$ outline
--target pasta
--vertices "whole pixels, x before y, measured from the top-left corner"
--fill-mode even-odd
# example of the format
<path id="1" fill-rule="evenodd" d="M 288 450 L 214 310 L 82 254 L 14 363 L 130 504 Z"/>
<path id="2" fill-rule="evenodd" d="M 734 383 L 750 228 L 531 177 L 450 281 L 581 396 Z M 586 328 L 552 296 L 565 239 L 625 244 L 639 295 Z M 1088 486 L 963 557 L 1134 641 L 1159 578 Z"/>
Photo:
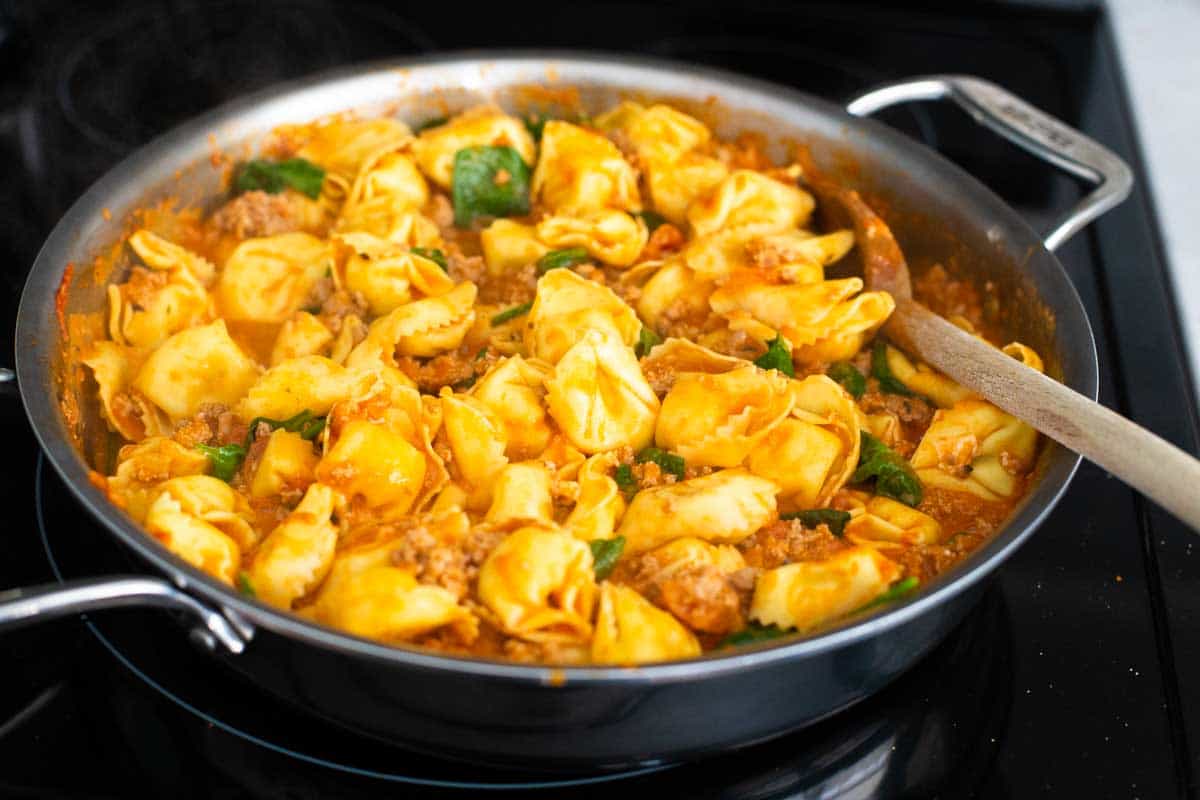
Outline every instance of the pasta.
<path id="1" fill-rule="evenodd" d="M 669 104 L 626 102 L 595 116 L 532 121 L 490 104 L 468 109 L 415 132 L 397 119 L 341 117 L 278 129 L 264 158 L 238 167 L 222 209 L 132 230 L 108 298 L 103 337 L 81 349 L 102 418 L 124 444 L 103 482 L 109 498 L 185 562 L 285 613 L 390 645 L 537 663 L 626 666 L 681 659 L 764 639 L 818 631 L 931 580 L 987 539 L 1025 492 L 1038 454 L 1035 431 L 879 337 L 896 303 L 848 273 L 844 260 L 861 243 L 852 229 L 821 228 L 800 166 L 772 163 L 754 141 L 723 142 L 699 119 Z M 271 219 L 253 229 L 220 221 L 252 191 L 278 195 Z M 957 323 L 978 337 L 988 323 L 977 289 L 959 281 L 951 287 Z M 1045 366 L 1035 350 L 1013 341 L 1002 350 L 1037 370 Z"/>

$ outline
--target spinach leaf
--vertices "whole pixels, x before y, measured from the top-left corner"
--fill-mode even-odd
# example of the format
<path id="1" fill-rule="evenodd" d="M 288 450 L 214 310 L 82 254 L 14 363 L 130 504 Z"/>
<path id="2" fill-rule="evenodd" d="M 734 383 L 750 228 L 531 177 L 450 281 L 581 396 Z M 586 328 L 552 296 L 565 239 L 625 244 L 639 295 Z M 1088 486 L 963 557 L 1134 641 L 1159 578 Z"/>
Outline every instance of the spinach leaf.
<path id="1" fill-rule="evenodd" d="M 237 575 L 236 583 L 240 593 L 249 597 L 258 597 L 256 592 L 248 574 L 244 571 L 240 571 Z"/>
<path id="2" fill-rule="evenodd" d="M 894 376 L 887 362 L 887 344 L 881 340 L 877 340 L 872 350 L 871 365 L 871 373 L 878 380 L 880 388 L 883 392 L 907 396 L 914 396 L 913 392 Z"/>
<path id="3" fill-rule="evenodd" d="M 236 172 L 233 184 L 235 191 L 239 193 L 256 190 L 260 190 L 273 194 L 279 193 L 289 186 L 313 199 L 319 198 L 325 174 L 324 169 L 302 158 L 293 158 L 283 161 L 275 162 L 264 160 L 254 160 L 243 163 Z"/>
<path id="4" fill-rule="evenodd" d="M 894 499 L 913 507 L 919 504 L 923 495 L 922 485 L 908 461 L 900 456 L 868 432 L 862 431 L 860 457 L 858 467 L 851 477 L 851 483 L 860 483 L 874 478 L 876 494 Z"/>
<path id="5" fill-rule="evenodd" d="M 593 555 L 595 577 L 598 581 L 609 576 L 615 567 L 623 551 L 626 541 L 624 536 L 618 536 L 612 539 L 599 539 L 590 541 L 589 546 Z"/>
<path id="6" fill-rule="evenodd" d="M 527 302 L 507 309 L 495 315 L 491 319 L 491 325 L 494 327 L 526 314 L 532 309 L 532 302 Z"/>
<path id="7" fill-rule="evenodd" d="M 213 476 L 227 482 L 231 481 L 236 474 L 246 455 L 247 451 L 245 447 L 239 444 L 232 443 L 220 446 L 213 446 L 202 444 L 197 444 L 196 449 L 208 456 Z"/>
<path id="8" fill-rule="evenodd" d="M 468 227 L 478 217 L 499 217 L 528 214 L 530 210 L 530 169 L 515 149 L 507 146 L 480 146 L 461 149 L 455 155 L 452 180 L 452 197 L 455 214 L 455 226 Z"/>
<path id="9" fill-rule="evenodd" d="M 434 262 L 444 271 L 448 272 L 448 260 L 443 250 L 435 248 L 413 247 L 409 251 L 419 256 Z"/>
<path id="10" fill-rule="evenodd" d="M 773 624 L 766 626 L 751 622 L 741 630 L 730 634 L 725 637 L 717 644 L 717 648 L 744 646 L 780 638 L 792 632 L 791 630 L 784 630 Z"/>
<path id="11" fill-rule="evenodd" d="M 542 275 L 551 270 L 559 268 L 569 268 L 589 261 L 591 257 L 586 249 L 582 247 L 574 247 L 565 249 L 555 250 L 548 252 L 537 261 L 537 272 Z"/>
<path id="12" fill-rule="evenodd" d="M 866 377 L 850 362 L 842 361 L 832 364 L 826 372 L 827 376 L 842 386 L 856 400 L 862 397 L 866 390 Z"/>
<path id="13" fill-rule="evenodd" d="M 795 374 L 790 351 L 784 341 L 783 337 L 778 334 L 769 344 L 768 351 L 755 360 L 753 363 L 763 369 L 775 369 L 790 377 L 794 378 Z"/>
<path id="14" fill-rule="evenodd" d="M 639 358 L 646 357 L 652 348 L 663 342 L 662 338 L 652 329 L 643 326 L 640 331 L 638 340 L 635 346 L 635 355 Z"/>
<path id="15" fill-rule="evenodd" d="M 615 471 L 613 477 L 621 491 L 627 495 L 635 493 L 638 489 L 638 482 L 632 471 L 632 467 L 627 464 L 621 464 Z"/>
<path id="16" fill-rule="evenodd" d="M 919 586 L 920 580 L 914 576 L 909 576 L 894 583 L 886 590 L 874 599 L 852 613 L 857 613 L 877 607 L 900 599 L 914 591 Z"/>
<path id="17" fill-rule="evenodd" d="M 255 437 L 255 431 L 260 423 L 267 423 L 272 430 L 282 429 L 300 434 L 302 438 L 310 441 L 316 438 L 324 428 L 326 421 L 324 417 L 316 417 L 311 411 L 307 409 L 283 421 L 264 417 L 255 417 L 249 424 L 244 446 L 247 450 L 253 442 Z"/>
<path id="18" fill-rule="evenodd" d="M 683 457 L 668 452 L 655 447 L 648 447 L 637 454 L 635 458 L 636 463 L 652 462 L 658 465 L 663 472 L 670 473 L 683 480 L 685 472 L 685 461 Z"/>
<path id="19" fill-rule="evenodd" d="M 843 534 L 845 526 L 850 520 L 851 516 L 849 512 L 831 509 L 815 509 L 780 514 L 780 520 L 798 520 L 804 528 L 815 528 L 822 524 L 826 525 L 832 534 L 840 538 Z"/>
<path id="20" fill-rule="evenodd" d="M 659 227 L 668 221 L 663 216 L 652 210 L 644 210 L 637 212 L 633 212 L 633 216 L 641 219 L 646 226 L 649 232 L 652 233 Z"/>

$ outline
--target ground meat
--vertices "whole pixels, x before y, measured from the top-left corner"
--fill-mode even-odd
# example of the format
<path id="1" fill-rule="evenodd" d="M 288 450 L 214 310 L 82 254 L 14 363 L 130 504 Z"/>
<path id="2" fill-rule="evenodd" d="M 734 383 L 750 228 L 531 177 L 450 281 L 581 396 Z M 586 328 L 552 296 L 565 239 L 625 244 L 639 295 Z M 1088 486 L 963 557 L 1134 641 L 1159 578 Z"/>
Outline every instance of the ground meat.
<path id="1" fill-rule="evenodd" d="M 650 236 L 640 256 L 639 261 L 659 259 L 682 248 L 685 242 L 685 236 L 678 228 L 669 223 L 663 223 Z"/>
<path id="2" fill-rule="evenodd" d="M 159 290 L 167 284 L 169 277 L 167 271 L 153 270 L 138 266 L 134 266 L 131 271 L 129 278 L 121 287 L 122 297 L 137 309 L 143 309 L 149 305 Z"/>
<path id="3" fill-rule="evenodd" d="M 460 599 L 466 595 L 472 576 L 468 572 L 468 561 L 466 553 L 454 543 L 448 543 L 442 540 L 419 519 L 414 517 L 394 525 L 402 530 L 400 539 L 391 557 L 394 565 L 411 567 L 419 583 L 442 586 Z"/>
<path id="4" fill-rule="evenodd" d="M 744 626 L 739 594 L 724 573 L 714 565 L 698 565 L 677 571 L 659 584 L 659 595 L 663 606 L 692 629 L 713 634 L 724 634 Z"/>
<path id="5" fill-rule="evenodd" d="M 229 201 L 213 215 L 212 220 L 217 229 L 228 232 L 241 239 L 274 235 L 301 230 L 303 223 L 297 208 L 291 197 L 285 193 L 273 194 L 255 190 L 244 193 Z"/>
<path id="6" fill-rule="evenodd" d="M 644 376 L 655 393 L 661 398 L 665 396 L 673 386 L 677 375 L 677 370 L 664 359 L 647 360 L 643 359 L 641 365 Z"/>
<path id="7" fill-rule="evenodd" d="M 478 282 L 479 290 L 478 302 L 507 307 L 533 301 L 538 276 L 536 266 L 532 263 L 497 276 L 485 273 Z"/>
<path id="8" fill-rule="evenodd" d="M 454 210 L 449 198 L 440 193 L 434 193 L 431 198 L 425 210 L 426 215 L 440 228 L 445 229 L 454 225 Z"/>
<path id="9" fill-rule="evenodd" d="M 766 154 L 767 144 L 765 137 L 759 133 L 746 131 L 740 134 L 734 142 L 718 144 L 715 149 L 717 158 L 723 161 L 732 169 L 766 170 L 773 166 L 770 159 Z"/>
<path id="10" fill-rule="evenodd" d="M 931 423 L 935 410 L 927 401 L 920 397 L 900 395 L 878 391 L 878 384 L 873 378 L 868 381 L 869 390 L 859 400 L 860 408 L 867 414 L 890 413 L 900 420 L 902 437 L 905 443 L 914 449 Z M 902 451 L 902 455 L 910 455 Z"/>
<path id="11" fill-rule="evenodd" d="M 469 578 L 473 580 L 478 575 L 478 569 L 483 563 L 491 552 L 507 535 L 506 531 L 489 527 L 485 525 L 472 528 L 461 546 L 465 556 Z"/>
<path id="12" fill-rule="evenodd" d="M 913 282 L 914 294 L 933 311 L 943 317 L 962 316 L 978 329 L 983 330 L 984 324 L 984 311 L 979 289 L 971 282 L 954 278 L 942 265 L 938 264 L 928 269 Z"/>
<path id="13" fill-rule="evenodd" d="M 212 437 L 212 431 L 206 423 L 198 419 L 194 418 L 183 422 L 172 432 L 172 439 L 186 448 L 192 449 L 199 444 L 208 444 Z"/>
<path id="14" fill-rule="evenodd" d="M 365 318 L 367 310 L 367 304 L 364 297 L 358 292 L 349 292 L 345 290 L 338 290 L 333 292 L 325 299 L 320 308 L 319 319 L 335 334 L 339 332 L 346 317 L 353 315 L 361 319 Z"/>
<path id="15" fill-rule="evenodd" d="M 588 650 L 586 646 L 567 642 L 530 642 L 515 638 L 507 638 L 502 645 L 503 656 L 512 660 L 522 662 L 556 664 L 579 664 L 588 661 Z"/>
<path id="16" fill-rule="evenodd" d="M 985 501 L 967 492 L 949 491 L 933 487 L 925 487 L 918 510 L 937 519 L 949 536 L 964 533 L 972 535 L 988 535 L 997 529 L 1012 511 L 1010 503 Z M 1020 497 L 1023 492 L 1016 492 L 1013 496 Z"/>
<path id="17" fill-rule="evenodd" d="M 725 329 L 712 332 L 706 336 L 704 342 L 708 348 L 720 353 L 748 360 L 754 360 L 764 354 L 767 348 L 757 339 L 740 330 Z"/>
<path id="18" fill-rule="evenodd" d="M 785 564 L 806 561 L 823 560 L 850 545 L 832 534 L 824 524 L 811 529 L 803 527 L 798 520 L 779 520 L 764 527 L 738 545 L 748 566 L 761 569 L 772 569 Z"/>
<path id="19" fill-rule="evenodd" d="M 198 444 L 214 444 L 219 445 L 244 442 L 248 428 L 225 405 L 217 403 L 207 403 L 201 405 L 194 417 L 181 423 L 172 434 L 173 439 L 186 447 L 193 447 Z"/>
<path id="20" fill-rule="evenodd" d="M 899 548 L 885 552 L 888 557 L 902 566 L 906 576 L 916 576 L 923 584 L 957 563 L 969 552 L 979 546 L 987 537 L 982 534 L 962 533 L 954 536 L 943 545 L 919 545 L 908 548 Z"/>
<path id="21" fill-rule="evenodd" d="M 661 562 L 658 554 L 651 552 L 620 560 L 611 580 L 635 589 L 652 603 L 667 610 L 695 631 L 712 634 L 719 634 L 738 629 L 744 625 L 745 599 L 730 577 L 713 564 L 693 564 L 669 568 Z"/>
<path id="22" fill-rule="evenodd" d="M 485 261 L 480 255 L 466 255 L 454 242 L 450 242 L 445 245 L 447 260 L 447 273 L 458 283 L 469 281 L 478 285 L 485 277 L 487 273 Z"/>
<path id="23" fill-rule="evenodd" d="M 477 375 L 476 368 L 484 363 L 482 359 L 476 360 L 477 351 L 473 352 L 464 346 L 451 353 L 445 353 L 426 360 L 406 356 L 397 359 L 397 366 L 416 383 L 420 391 L 427 394 L 437 394 L 444 385 L 463 389 L 468 388 L 469 384 Z"/>

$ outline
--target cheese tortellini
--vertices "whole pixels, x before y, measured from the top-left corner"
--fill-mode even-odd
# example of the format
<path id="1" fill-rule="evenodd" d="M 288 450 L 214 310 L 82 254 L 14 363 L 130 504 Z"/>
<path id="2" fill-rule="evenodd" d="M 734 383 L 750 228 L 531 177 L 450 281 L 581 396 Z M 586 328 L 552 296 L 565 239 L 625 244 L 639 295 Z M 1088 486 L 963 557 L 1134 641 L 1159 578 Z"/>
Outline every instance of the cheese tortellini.
<path id="1" fill-rule="evenodd" d="M 106 311 L 77 327 L 91 336 L 77 348 L 108 431 L 124 442 L 103 485 L 110 499 L 183 561 L 277 611 L 381 642 L 475 657 L 620 667 L 682 659 L 777 635 L 808 635 L 934 577 L 994 529 L 1025 489 L 1039 445 L 1034 430 L 877 337 L 896 305 L 887 292 L 868 291 L 841 261 L 859 244 L 854 229 L 822 229 L 803 167 L 770 161 L 775 149 L 753 135 L 722 142 L 707 125 L 705 108 L 627 101 L 603 110 L 470 107 L 414 131 L 398 119 L 344 116 L 278 129 L 252 167 L 270 178 L 208 217 L 148 215 L 117 253 Z M 956 323 L 975 335 L 983 314 L 958 291 Z M 1014 341 L 1003 352 L 1040 371 L 1040 354 Z M 238 170 L 230 191 L 247 189 Z"/>

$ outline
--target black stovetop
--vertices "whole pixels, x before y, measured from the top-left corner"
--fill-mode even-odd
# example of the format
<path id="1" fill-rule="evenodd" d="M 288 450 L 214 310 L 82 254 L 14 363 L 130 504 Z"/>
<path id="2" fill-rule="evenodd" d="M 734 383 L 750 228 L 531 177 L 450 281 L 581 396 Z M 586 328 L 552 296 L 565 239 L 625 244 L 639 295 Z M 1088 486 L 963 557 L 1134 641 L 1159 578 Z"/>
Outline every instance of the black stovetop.
<path id="1" fill-rule="evenodd" d="M 0 796 L 72 797 L 187 796 L 440 796 L 543 785 L 547 797 L 651 792 L 670 797 L 1195 797 L 1200 763 L 1200 568 L 1185 528 L 1088 463 L 1043 528 L 998 572 L 981 605 L 937 651 L 885 692 L 809 730 L 739 753 L 637 775 L 543 776 L 429 761 L 324 725 L 268 701 L 205 662 L 166 615 L 129 611 L 61 621 L 4 636 L 0 696 Z M 1100 139 L 1132 163 L 1140 181 L 1131 199 L 1059 251 L 1090 313 L 1100 352 L 1101 400 L 1193 452 L 1197 446 L 1195 408 L 1152 204 L 1144 189 L 1135 131 L 1103 10 L 1071 5 L 1052 12 L 1008 5 L 960 7 L 955 13 L 864 5 L 792 6 L 745 0 L 731 10 L 705 2 L 545 5 L 521 15 L 504 9 L 323 2 L 210 4 L 186 0 L 107 7 L 52 3 L 29 6 L 0 2 L 0 284 L 0 335 L 9 354 L 18 293 L 40 243 L 71 201 L 101 172 L 147 139 L 196 113 L 247 91 L 327 67 L 391 56 L 466 48 L 552 46 L 635 52 L 711 64 L 764 77 L 837 100 L 883 80 L 936 71 L 975 73 L 999 83 Z M 6 445 L 0 504 L 7 514 L 0 588 L 134 567 L 82 513 L 42 461 L 20 407 L 0 397 L 0 432 Z M 1078 195 L 1078 187 L 941 106 L 918 106 L 884 118 L 960 163 L 1041 227 Z"/>

